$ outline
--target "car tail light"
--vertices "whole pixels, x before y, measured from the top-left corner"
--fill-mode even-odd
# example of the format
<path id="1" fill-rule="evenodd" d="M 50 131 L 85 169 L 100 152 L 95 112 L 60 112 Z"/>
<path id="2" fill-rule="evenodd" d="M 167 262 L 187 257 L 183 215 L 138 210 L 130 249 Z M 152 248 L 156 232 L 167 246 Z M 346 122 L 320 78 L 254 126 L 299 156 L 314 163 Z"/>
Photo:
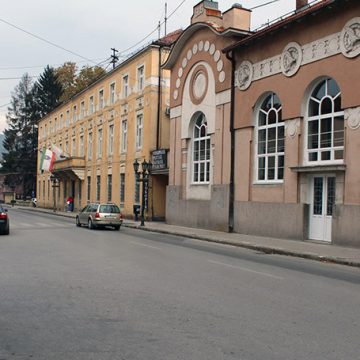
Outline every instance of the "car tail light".
<path id="1" fill-rule="evenodd" d="M 121 213 L 120 212 L 119 217 L 122 221 L 123 219 L 123 214 Z"/>
<path id="2" fill-rule="evenodd" d="M 0 219 L 7 219 L 7 213 L 3 212 L 1 212 L 0 215 Z"/>
<path id="3" fill-rule="evenodd" d="M 98 211 L 97 213 L 96 211 L 95 218 L 100 218 L 100 215 Z"/>

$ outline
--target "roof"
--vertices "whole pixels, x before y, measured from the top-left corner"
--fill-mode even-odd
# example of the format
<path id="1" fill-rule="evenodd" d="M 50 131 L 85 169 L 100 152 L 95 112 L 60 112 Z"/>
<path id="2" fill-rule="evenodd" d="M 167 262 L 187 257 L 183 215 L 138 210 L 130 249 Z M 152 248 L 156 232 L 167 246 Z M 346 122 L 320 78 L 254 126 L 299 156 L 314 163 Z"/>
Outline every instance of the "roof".
<path id="1" fill-rule="evenodd" d="M 336 3 L 339 4 L 342 0 L 315 0 L 310 3 L 304 7 L 289 14 L 279 19 L 275 20 L 275 22 L 269 25 L 264 28 L 261 28 L 251 35 L 223 49 L 223 53 L 232 51 L 243 45 L 248 44 L 269 34 L 279 30 L 283 29 L 292 23 L 301 21 L 303 19 L 320 11 L 323 11 L 331 5 Z"/>
<path id="2" fill-rule="evenodd" d="M 152 43 L 156 45 L 166 46 L 170 46 L 175 42 L 176 42 L 179 37 L 182 33 L 183 31 L 182 29 L 178 29 L 157 40 Z"/>

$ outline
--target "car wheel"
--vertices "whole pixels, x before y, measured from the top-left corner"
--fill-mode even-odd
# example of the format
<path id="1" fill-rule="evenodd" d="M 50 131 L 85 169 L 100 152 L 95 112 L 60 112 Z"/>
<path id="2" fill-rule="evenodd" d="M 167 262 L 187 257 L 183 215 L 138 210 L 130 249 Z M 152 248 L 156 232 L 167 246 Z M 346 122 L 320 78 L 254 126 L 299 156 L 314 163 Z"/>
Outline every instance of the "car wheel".
<path id="1" fill-rule="evenodd" d="M 91 219 L 89 219 L 88 222 L 88 228 L 90 229 L 94 229 L 94 227 L 93 223 Z"/>
<path id="2" fill-rule="evenodd" d="M 10 229 L 8 228 L 4 230 L 3 234 L 5 235 L 9 235 L 10 233 Z"/>
<path id="3" fill-rule="evenodd" d="M 76 218 L 76 226 L 81 227 L 81 224 L 78 215 Z"/>
<path id="4" fill-rule="evenodd" d="M 119 230 L 120 229 L 120 225 L 115 225 L 114 228 L 114 230 Z"/>

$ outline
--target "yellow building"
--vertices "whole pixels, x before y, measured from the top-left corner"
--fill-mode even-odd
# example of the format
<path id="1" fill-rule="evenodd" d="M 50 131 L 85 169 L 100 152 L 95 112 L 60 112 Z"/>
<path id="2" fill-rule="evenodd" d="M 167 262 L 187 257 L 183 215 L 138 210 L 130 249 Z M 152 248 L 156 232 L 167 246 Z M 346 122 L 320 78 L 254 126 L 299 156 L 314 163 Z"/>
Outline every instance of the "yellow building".
<path id="1" fill-rule="evenodd" d="M 136 181 L 133 166 L 134 161 L 151 161 L 155 164 L 150 178 L 147 207 L 147 217 L 153 219 L 165 218 L 165 198 L 168 181 L 167 151 L 169 147 L 169 97 L 170 75 L 169 70 L 161 70 L 161 65 L 167 58 L 171 44 L 181 33 L 175 32 L 141 50 L 123 62 L 110 72 L 39 121 L 38 150 L 55 146 L 64 152 L 66 158 L 55 161 L 52 173 L 40 171 L 40 155 L 38 161 L 37 190 L 38 206 L 65 210 L 67 197 L 73 197 L 75 210 L 83 207 L 89 202 L 113 202 L 120 206 L 125 216 L 132 216 L 134 205 L 141 205 L 141 184 Z"/>

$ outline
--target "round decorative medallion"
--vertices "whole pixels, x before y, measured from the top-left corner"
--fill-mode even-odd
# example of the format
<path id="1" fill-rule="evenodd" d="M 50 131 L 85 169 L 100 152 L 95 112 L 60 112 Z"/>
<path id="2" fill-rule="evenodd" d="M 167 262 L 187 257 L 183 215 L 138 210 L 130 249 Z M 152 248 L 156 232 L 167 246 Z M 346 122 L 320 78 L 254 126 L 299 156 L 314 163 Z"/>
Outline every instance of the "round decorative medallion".
<path id="1" fill-rule="evenodd" d="M 243 61 L 240 65 L 237 72 L 237 76 L 238 88 L 243 91 L 247 89 L 251 85 L 253 77 L 253 66 L 251 62 L 249 61 Z"/>
<path id="2" fill-rule="evenodd" d="M 175 90 L 173 94 L 174 101 L 175 100 L 177 100 L 179 94 L 178 90 Z"/>
<path id="3" fill-rule="evenodd" d="M 186 67 L 188 62 L 186 58 L 183 58 L 182 63 L 182 67 L 185 68 Z"/>
<path id="4" fill-rule="evenodd" d="M 211 44 L 209 51 L 210 55 L 213 55 L 215 53 L 216 49 L 215 45 L 213 44 Z"/>
<path id="5" fill-rule="evenodd" d="M 349 21 L 344 27 L 341 33 L 340 41 L 340 45 L 341 51 L 343 55 L 349 58 L 354 58 L 360 54 L 360 17 L 356 17 Z"/>
<path id="6" fill-rule="evenodd" d="M 178 78 L 176 81 L 176 88 L 179 88 L 181 84 L 181 80 Z"/>
<path id="7" fill-rule="evenodd" d="M 178 73 L 178 77 L 181 78 L 183 74 L 183 68 L 179 68 Z"/>
<path id="8" fill-rule="evenodd" d="M 198 44 L 197 43 L 193 45 L 193 49 L 192 49 L 194 56 L 198 51 Z"/>
<path id="9" fill-rule="evenodd" d="M 219 60 L 217 63 L 217 70 L 220 72 L 223 68 L 223 60 Z"/>
<path id="10" fill-rule="evenodd" d="M 282 71 L 285 76 L 290 77 L 296 74 L 300 67 L 302 62 L 302 59 L 303 55 L 301 46 L 297 43 L 296 42 L 292 42 L 287 45 L 283 51 L 281 58 L 281 67 Z"/>
<path id="11" fill-rule="evenodd" d="M 360 107 L 358 108 L 349 108 L 345 110 L 345 112 L 344 116 L 348 126 L 350 129 L 355 130 L 359 128 L 360 126 Z"/>
<path id="12" fill-rule="evenodd" d="M 204 42 L 201 40 L 199 43 L 199 51 L 202 51 L 204 48 Z"/>
<path id="13" fill-rule="evenodd" d="M 221 71 L 219 75 L 219 80 L 222 84 L 225 80 L 226 78 L 226 75 L 224 71 Z"/>
<path id="14" fill-rule="evenodd" d="M 192 55 L 192 50 L 188 50 L 187 55 L 187 59 L 190 60 L 191 60 L 193 53 Z"/>
<path id="15" fill-rule="evenodd" d="M 297 119 L 293 119 L 286 122 L 286 126 L 287 134 L 292 138 L 294 138 L 296 135 L 298 127 L 298 121 Z"/>
<path id="16" fill-rule="evenodd" d="M 208 87 L 208 74 L 206 69 L 204 65 L 200 65 L 195 68 L 195 69 L 191 77 L 190 82 L 190 97 L 192 102 L 196 105 L 200 104 L 206 96 Z"/>
<path id="17" fill-rule="evenodd" d="M 210 46 L 210 45 L 209 41 L 206 41 L 204 45 L 204 51 L 207 52 L 209 50 Z"/>

